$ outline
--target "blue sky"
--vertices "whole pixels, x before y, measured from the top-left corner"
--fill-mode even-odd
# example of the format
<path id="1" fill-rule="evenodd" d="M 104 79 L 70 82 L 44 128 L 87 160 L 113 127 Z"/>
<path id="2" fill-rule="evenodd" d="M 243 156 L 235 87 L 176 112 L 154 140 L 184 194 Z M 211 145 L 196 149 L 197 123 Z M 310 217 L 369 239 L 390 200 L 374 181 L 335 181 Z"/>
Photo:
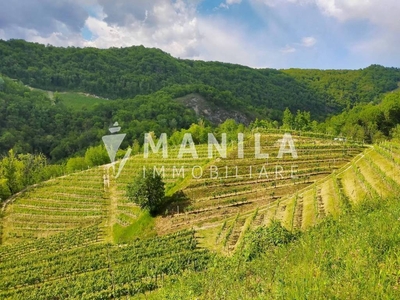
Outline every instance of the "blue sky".
<path id="1" fill-rule="evenodd" d="M 293 68 L 352 69 L 364 68 L 372 64 L 381 64 L 387 66 L 400 67 L 400 54 L 398 56 L 400 24 L 400 1 L 396 0 L 189 0 L 63 0 L 56 1 L 46 0 L 15 0 L 11 3 L 7 0 L 0 0 L 3 8 L 0 12 L 0 39 L 21 38 L 31 41 L 59 46 L 97 47 L 102 48 L 141 45 L 159 48 L 176 57 L 235 63 L 260 68 Z"/>

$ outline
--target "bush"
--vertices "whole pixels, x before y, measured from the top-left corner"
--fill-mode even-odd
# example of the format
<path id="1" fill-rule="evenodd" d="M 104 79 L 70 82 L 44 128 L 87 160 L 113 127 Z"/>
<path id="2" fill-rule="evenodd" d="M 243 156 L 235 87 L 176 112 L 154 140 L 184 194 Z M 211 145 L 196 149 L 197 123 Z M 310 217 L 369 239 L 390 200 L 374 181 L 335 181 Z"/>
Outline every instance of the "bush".
<path id="1" fill-rule="evenodd" d="M 86 169 L 90 166 L 87 165 L 87 163 L 83 157 L 77 157 L 73 158 L 70 158 L 67 163 L 66 166 L 66 170 L 69 174 L 70 173 L 77 171 L 81 171 Z"/>
<path id="2" fill-rule="evenodd" d="M 0 179 L 0 203 L 5 200 L 11 196 L 11 192 L 9 188 L 7 183 L 7 179 Z"/>
<path id="3" fill-rule="evenodd" d="M 245 238 L 245 247 L 243 253 L 247 261 L 250 261 L 261 255 L 261 254 L 274 247 L 282 245 L 287 244 L 294 240 L 296 236 L 281 225 L 281 223 L 277 221 L 273 221 L 268 227 L 259 227 L 253 231 L 249 232 Z"/>
<path id="4" fill-rule="evenodd" d="M 85 161 L 87 165 L 91 167 L 98 166 L 105 164 L 110 163 L 110 160 L 106 150 L 104 146 L 102 145 L 95 147 L 91 147 L 86 150 L 85 157 Z"/>

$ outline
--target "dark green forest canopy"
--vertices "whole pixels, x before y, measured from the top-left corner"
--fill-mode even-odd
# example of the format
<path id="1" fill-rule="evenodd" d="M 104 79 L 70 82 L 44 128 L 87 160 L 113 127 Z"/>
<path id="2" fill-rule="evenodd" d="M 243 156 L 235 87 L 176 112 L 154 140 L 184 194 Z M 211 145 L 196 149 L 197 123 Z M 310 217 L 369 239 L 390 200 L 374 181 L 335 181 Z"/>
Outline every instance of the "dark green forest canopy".
<path id="1" fill-rule="evenodd" d="M 371 65 L 370 67 L 360 70 L 355 71 L 351 70 L 308 70 L 294 69 L 284 70 L 283 72 L 293 77 L 297 80 L 303 82 L 308 86 L 314 90 L 320 95 L 325 94 L 325 100 L 329 103 L 339 103 L 340 105 L 349 107 L 359 103 L 367 103 L 372 101 L 379 102 L 383 93 L 397 89 L 400 80 L 398 68 L 387 68 L 377 65 Z"/>
<path id="2" fill-rule="evenodd" d="M 0 153 L 4 155 L 12 148 L 17 153 L 42 153 L 56 161 L 78 154 L 83 154 L 86 148 L 100 143 L 102 136 L 108 133 L 108 129 L 114 120 L 118 120 L 127 135 L 125 143 L 121 147 L 126 147 L 136 139 L 142 140 L 145 132 L 155 131 L 156 135 L 162 132 L 170 134 L 175 130 L 186 128 L 197 121 L 195 113 L 182 105 L 172 100 L 170 96 L 161 92 L 156 93 L 150 96 L 138 96 L 134 99 L 109 101 L 95 105 L 92 109 L 83 109 L 79 111 L 67 107 L 61 102 L 52 102 L 45 92 L 29 89 L 22 84 L 6 77 L 0 77 Z"/>
<path id="3" fill-rule="evenodd" d="M 293 70 L 255 69 L 238 65 L 216 62 L 208 62 L 177 59 L 159 49 L 149 49 L 142 46 L 104 49 L 67 47 L 62 48 L 17 40 L 0 41 L 0 72 L 12 78 L 16 78 L 31 86 L 54 91 L 81 91 L 112 99 L 123 98 L 133 98 L 138 95 L 148 95 L 166 88 L 169 93 L 180 96 L 198 91 L 209 100 L 221 106 L 239 110 L 249 115 L 253 119 L 257 117 L 279 120 L 283 111 L 287 106 L 294 112 L 298 110 L 311 111 L 312 118 L 320 120 L 356 103 L 376 100 L 385 92 L 395 89 L 400 79 L 400 69 L 372 66 L 362 70 L 349 71 Z M 209 89 L 214 89 L 213 93 L 208 93 Z"/>

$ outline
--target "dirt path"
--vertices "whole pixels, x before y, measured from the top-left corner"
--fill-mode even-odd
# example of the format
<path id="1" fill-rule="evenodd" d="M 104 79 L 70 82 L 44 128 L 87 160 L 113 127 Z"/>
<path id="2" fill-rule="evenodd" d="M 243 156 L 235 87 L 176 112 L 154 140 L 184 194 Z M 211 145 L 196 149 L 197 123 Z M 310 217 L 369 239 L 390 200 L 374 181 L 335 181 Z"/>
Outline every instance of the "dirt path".
<path id="1" fill-rule="evenodd" d="M 114 223 L 115 225 L 117 221 L 118 201 L 118 197 L 117 186 L 114 180 L 110 174 L 109 179 L 109 183 L 108 185 L 105 181 L 105 193 L 108 197 L 110 201 L 110 203 L 108 211 L 108 223 L 106 227 L 107 227 L 108 233 L 106 237 L 106 240 L 112 243 L 114 239 L 113 238 L 113 229 Z M 107 173 L 107 166 L 104 167 L 104 172 Z"/>

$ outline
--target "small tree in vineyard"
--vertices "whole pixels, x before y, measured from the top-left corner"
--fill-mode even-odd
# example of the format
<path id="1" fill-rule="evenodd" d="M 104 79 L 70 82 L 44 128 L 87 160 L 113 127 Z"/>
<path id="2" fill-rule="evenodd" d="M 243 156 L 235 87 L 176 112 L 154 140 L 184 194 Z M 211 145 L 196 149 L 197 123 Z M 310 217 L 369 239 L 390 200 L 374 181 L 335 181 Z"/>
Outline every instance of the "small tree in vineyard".
<path id="1" fill-rule="evenodd" d="M 165 203 L 165 192 L 164 183 L 161 176 L 157 174 L 153 176 L 143 176 L 140 173 L 133 181 L 133 182 L 127 185 L 127 195 L 130 201 L 132 201 L 137 204 L 143 209 L 147 210 L 153 215 L 160 211 L 160 210 Z"/>

